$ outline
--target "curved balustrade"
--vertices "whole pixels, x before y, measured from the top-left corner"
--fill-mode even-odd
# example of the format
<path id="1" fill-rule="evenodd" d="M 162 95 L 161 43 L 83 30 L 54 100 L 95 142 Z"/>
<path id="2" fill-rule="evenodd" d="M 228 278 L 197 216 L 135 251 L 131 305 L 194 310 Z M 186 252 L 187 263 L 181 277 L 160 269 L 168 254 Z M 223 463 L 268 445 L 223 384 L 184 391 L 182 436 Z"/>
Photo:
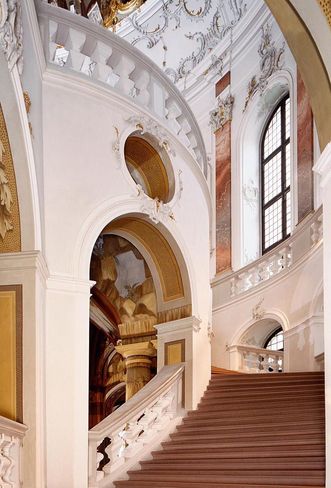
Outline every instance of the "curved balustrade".
<path id="1" fill-rule="evenodd" d="M 122 406 L 89 431 L 89 488 L 104 486 L 120 472 L 123 465 L 133 459 L 135 463 L 141 454 L 146 450 L 146 446 L 150 446 L 157 440 L 160 435 L 182 411 L 182 393 L 184 365 L 173 365 L 164 367 L 148 384 Z"/>
<path id="2" fill-rule="evenodd" d="M 245 344 L 241 344 L 239 345 L 234 345 L 227 348 L 230 354 L 231 368 L 235 368 L 235 370 L 246 373 L 278 373 L 283 372 L 284 351 L 274 351 Z"/>
<path id="3" fill-rule="evenodd" d="M 38 14 L 44 46 L 45 55 L 47 61 L 60 67 L 72 70 L 104 84 L 131 99 L 160 119 L 179 139 L 192 154 L 206 177 L 208 168 L 204 144 L 201 133 L 194 116 L 184 99 L 178 90 L 163 72 L 144 55 L 128 43 L 111 32 L 99 26 L 80 16 L 41 1 L 38 8 Z"/>
<path id="4" fill-rule="evenodd" d="M 320 208 L 300 227 L 293 233 L 291 237 L 284 241 L 272 250 L 264 255 L 259 259 L 237 271 L 220 278 L 216 278 L 212 283 L 212 287 L 217 288 L 217 293 L 220 298 L 221 305 L 226 303 L 237 296 L 249 291 L 284 272 L 302 260 L 314 247 L 318 246 L 323 237 L 322 212 L 322 208 Z"/>
<path id="5" fill-rule="evenodd" d="M 19 423 L 1 416 L 0 417 L 0 486 L 6 488 L 4 487 L 20 488 L 22 485 L 20 475 L 21 477 L 21 459 L 22 441 L 27 429 L 25 425 Z"/>

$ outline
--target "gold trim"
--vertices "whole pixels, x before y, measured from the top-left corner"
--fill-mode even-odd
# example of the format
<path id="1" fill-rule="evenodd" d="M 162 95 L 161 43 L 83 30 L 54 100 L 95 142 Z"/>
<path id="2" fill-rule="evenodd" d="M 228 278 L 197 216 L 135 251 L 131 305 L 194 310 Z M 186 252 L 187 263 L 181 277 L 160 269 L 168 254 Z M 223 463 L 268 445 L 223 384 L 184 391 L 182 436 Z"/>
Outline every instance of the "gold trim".
<path id="1" fill-rule="evenodd" d="M 167 171 L 157 150 L 147 141 L 141 137 L 135 136 L 129 136 L 126 141 L 124 151 L 127 164 L 131 176 L 135 179 L 130 170 L 129 165 L 133 166 L 138 172 L 145 184 L 146 188 L 146 193 L 153 199 L 157 197 L 160 201 L 167 202 L 169 199 L 169 181 Z"/>

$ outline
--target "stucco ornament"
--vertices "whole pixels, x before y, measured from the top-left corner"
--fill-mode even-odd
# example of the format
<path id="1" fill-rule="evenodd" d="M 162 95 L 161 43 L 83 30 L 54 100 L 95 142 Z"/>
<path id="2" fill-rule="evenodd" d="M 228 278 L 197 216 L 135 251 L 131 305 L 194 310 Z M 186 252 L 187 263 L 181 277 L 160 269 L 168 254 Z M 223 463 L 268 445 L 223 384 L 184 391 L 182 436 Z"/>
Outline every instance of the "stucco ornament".
<path id="1" fill-rule="evenodd" d="M 4 146 L 0 139 L 0 235 L 3 241 L 8 231 L 13 229 L 11 217 L 11 206 L 13 201 L 7 177 L 6 178 L 5 167 L 3 163 L 3 155 L 5 151 Z"/>
<path id="2" fill-rule="evenodd" d="M 21 0 L 0 0 L 0 49 L 4 52 L 8 63 L 8 67 L 11 72 L 16 64 L 19 72 L 21 75 L 23 68 L 23 30 L 22 23 Z"/>
<path id="3" fill-rule="evenodd" d="M 258 49 L 258 53 L 260 57 L 260 74 L 252 77 L 248 85 L 248 90 L 243 111 L 245 111 L 250 101 L 255 94 L 258 90 L 261 96 L 267 87 L 270 76 L 275 72 L 282 68 L 283 64 L 283 57 L 285 50 L 285 41 L 279 49 L 275 45 L 275 43 L 272 39 L 271 28 L 269 24 L 264 25 L 266 26 L 262 26 L 262 32 L 261 41 Z"/>
<path id="4" fill-rule="evenodd" d="M 176 155 L 174 150 L 171 146 L 166 132 L 150 118 L 143 116 L 133 116 L 126 120 L 131 125 L 135 126 L 136 130 L 140 131 L 141 134 L 148 133 L 154 136 L 157 140 L 160 147 L 165 149 L 168 153 L 174 156 Z"/>
<path id="5" fill-rule="evenodd" d="M 141 211 L 147 214 L 154 223 L 165 222 L 170 220 L 175 221 L 173 209 L 181 197 L 183 189 L 183 184 L 181 178 L 181 170 L 178 173 L 178 188 L 171 202 L 172 203 L 165 203 L 157 197 L 153 199 L 146 194 L 141 186 L 142 185 L 137 184 L 138 197 L 141 201 Z"/>
<path id="6" fill-rule="evenodd" d="M 232 120 L 232 114 L 234 101 L 234 97 L 229 93 L 225 99 L 218 98 L 218 105 L 216 109 L 210 112 L 210 120 L 209 124 L 214 132 L 223 127 L 227 122 Z"/>
<path id="7" fill-rule="evenodd" d="M 264 316 L 266 312 L 264 308 L 263 310 L 262 304 L 264 300 L 264 298 L 263 298 L 259 300 L 259 301 L 252 309 L 252 318 L 255 320 L 261 320 Z"/>

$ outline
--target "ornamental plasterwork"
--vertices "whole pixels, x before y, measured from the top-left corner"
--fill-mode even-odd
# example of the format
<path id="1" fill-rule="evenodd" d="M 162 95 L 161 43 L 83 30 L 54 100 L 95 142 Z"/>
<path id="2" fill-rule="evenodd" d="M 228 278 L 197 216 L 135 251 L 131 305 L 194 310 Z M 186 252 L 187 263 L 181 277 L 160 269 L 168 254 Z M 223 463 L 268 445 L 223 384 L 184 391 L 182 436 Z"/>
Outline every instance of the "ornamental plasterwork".
<path id="1" fill-rule="evenodd" d="M 264 298 L 263 298 L 259 300 L 259 301 L 252 309 L 252 318 L 255 320 L 261 320 L 264 316 L 266 312 L 264 308 L 263 310 L 262 304 L 264 300 Z"/>
<path id="2" fill-rule="evenodd" d="M 208 323 L 207 333 L 208 335 L 209 342 L 211 343 L 212 340 L 215 336 L 215 334 L 212 327 L 211 323 Z"/>
<path id="3" fill-rule="evenodd" d="M 3 163 L 3 156 L 5 152 L 4 144 L 0 138 L 0 235 L 3 241 L 8 231 L 13 229 L 11 207 L 13 203 L 13 200 L 9 185 L 8 179 L 6 175 L 6 169 Z"/>
<path id="4" fill-rule="evenodd" d="M 242 191 L 243 197 L 246 202 L 251 208 L 255 208 L 258 202 L 259 195 L 259 191 L 258 187 L 254 184 L 253 180 L 251 179 L 248 184 L 244 184 L 242 188 Z"/>
<path id="5" fill-rule="evenodd" d="M 137 12 L 126 19 L 122 29 L 118 29 L 118 34 L 143 51 L 165 70 L 166 74 L 176 83 L 182 78 L 188 75 L 243 17 L 247 10 L 244 0 L 168 0 L 163 3 L 160 2 L 161 7 L 151 16 L 146 21 L 146 15 Z M 215 62 L 215 68 L 220 68 L 220 64 Z"/>
<path id="6" fill-rule="evenodd" d="M 165 149 L 168 153 L 175 157 L 175 152 L 169 142 L 167 134 L 164 130 L 151 119 L 147 117 L 141 116 L 133 116 L 126 120 L 128 123 L 136 128 L 136 130 L 139 130 L 141 134 L 148 133 L 154 136 L 157 140 L 160 147 Z"/>
<path id="7" fill-rule="evenodd" d="M 4 53 L 6 57 L 10 72 L 16 64 L 21 75 L 23 68 L 23 30 L 22 23 L 21 0 L 0 0 L 0 48 Z"/>
<path id="8" fill-rule="evenodd" d="M 283 57 L 285 50 L 285 44 L 284 42 L 280 48 L 275 47 L 275 42 L 272 40 L 271 27 L 269 24 L 262 26 L 262 33 L 261 42 L 258 49 L 258 53 L 260 57 L 260 74 L 252 77 L 248 85 L 248 90 L 243 111 L 245 111 L 250 101 L 257 91 L 262 95 L 268 85 L 268 81 L 271 75 L 283 67 Z"/>
<path id="9" fill-rule="evenodd" d="M 141 201 L 141 205 L 140 210 L 148 215 L 151 220 L 156 224 L 160 222 L 166 222 L 170 220 L 175 221 L 175 218 L 173 210 L 177 203 L 180 199 L 182 194 L 183 188 L 183 184 L 181 178 L 181 170 L 178 173 L 178 188 L 171 203 L 165 203 L 157 197 L 153 199 L 146 194 L 141 186 L 142 185 L 137 184 L 138 197 Z"/>
<path id="10" fill-rule="evenodd" d="M 234 97 L 229 93 L 226 98 L 222 99 L 223 98 L 218 98 L 217 102 L 218 104 L 217 108 L 210 112 L 210 120 L 209 124 L 214 132 L 223 127 L 227 122 L 232 120 L 232 114 L 234 101 Z"/>

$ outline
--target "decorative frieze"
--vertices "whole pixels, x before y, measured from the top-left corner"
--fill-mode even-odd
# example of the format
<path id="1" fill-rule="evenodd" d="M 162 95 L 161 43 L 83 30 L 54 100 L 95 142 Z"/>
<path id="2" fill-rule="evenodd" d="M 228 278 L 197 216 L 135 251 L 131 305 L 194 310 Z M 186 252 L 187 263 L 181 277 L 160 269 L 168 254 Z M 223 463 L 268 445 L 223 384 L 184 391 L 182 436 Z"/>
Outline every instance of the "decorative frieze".
<path id="1" fill-rule="evenodd" d="M 258 49 L 258 53 L 260 57 L 260 73 L 252 77 L 248 85 L 248 90 L 245 102 L 244 111 L 246 110 L 249 103 L 257 91 L 262 95 L 267 87 L 270 76 L 275 72 L 281 69 L 283 65 L 283 55 L 285 51 L 285 43 L 279 48 L 275 47 L 275 43 L 272 39 L 270 24 L 266 24 L 265 26 L 262 26 L 262 35 L 260 44 Z"/>
<path id="2" fill-rule="evenodd" d="M 226 98 L 222 99 L 223 98 L 218 98 L 217 102 L 218 104 L 216 109 L 210 112 L 210 122 L 209 124 L 214 132 L 223 127 L 227 122 L 232 120 L 232 116 L 234 101 L 234 97 L 229 93 Z"/>
<path id="3" fill-rule="evenodd" d="M 4 52 L 8 63 L 8 67 L 11 72 L 16 64 L 21 75 L 23 68 L 23 30 L 22 23 L 21 0 L 0 0 L 0 49 Z"/>

